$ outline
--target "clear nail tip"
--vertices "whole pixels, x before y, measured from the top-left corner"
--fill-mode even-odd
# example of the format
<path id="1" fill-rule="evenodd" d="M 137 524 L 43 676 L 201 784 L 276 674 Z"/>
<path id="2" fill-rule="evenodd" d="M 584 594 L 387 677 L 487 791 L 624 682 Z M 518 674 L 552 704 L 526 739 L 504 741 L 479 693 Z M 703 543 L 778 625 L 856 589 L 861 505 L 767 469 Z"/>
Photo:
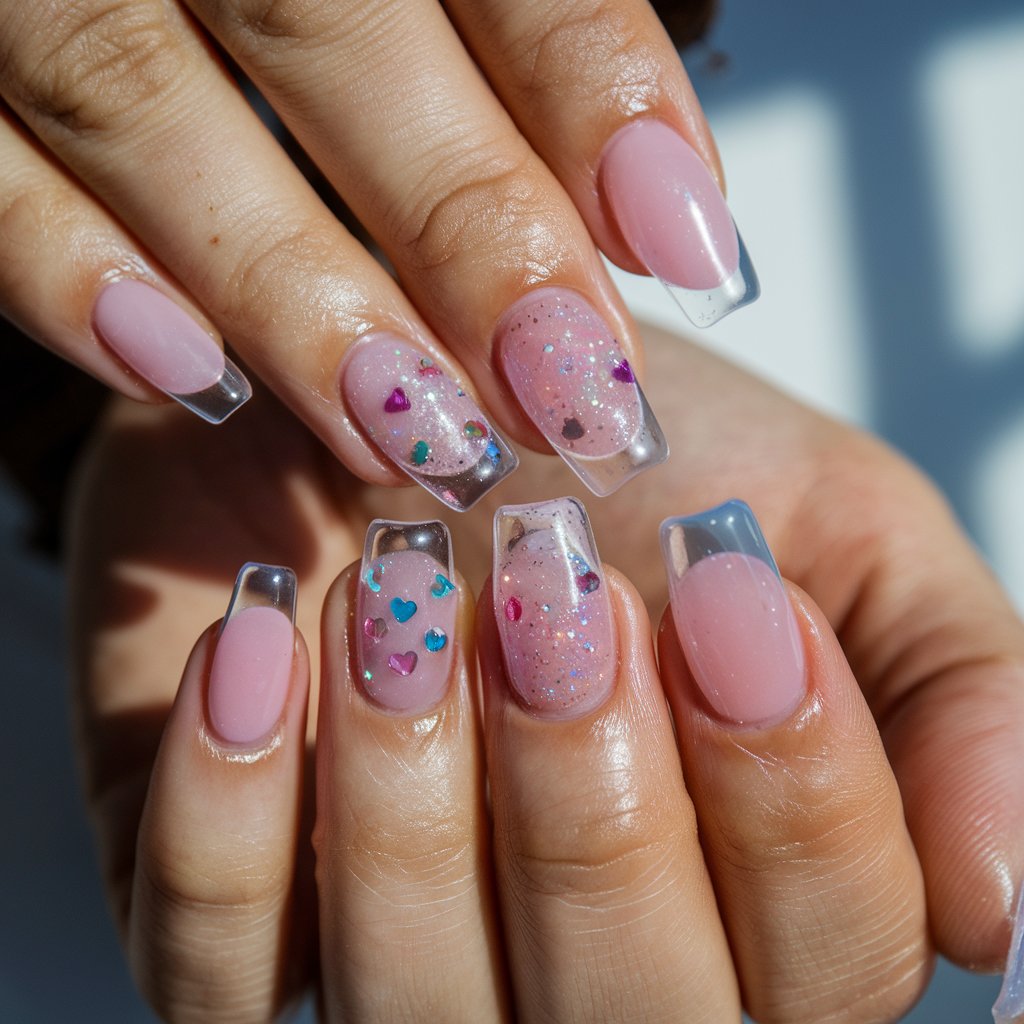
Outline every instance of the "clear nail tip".
<path id="1" fill-rule="evenodd" d="M 247 561 L 238 573 L 232 595 L 221 628 L 221 632 L 233 616 L 246 609 L 256 607 L 267 607 L 276 609 L 285 614 L 294 625 L 296 611 L 297 583 L 294 571 L 287 567 Z"/>
<path id="2" fill-rule="evenodd" d="M 995 1024 L 1021 1024 L 1024 1020 L 1024 887 L 1022 887 L 1017 903 L 1013 925 L 1010 945 L 1001 989 L 992 1010 L 992 1014 Z"/>

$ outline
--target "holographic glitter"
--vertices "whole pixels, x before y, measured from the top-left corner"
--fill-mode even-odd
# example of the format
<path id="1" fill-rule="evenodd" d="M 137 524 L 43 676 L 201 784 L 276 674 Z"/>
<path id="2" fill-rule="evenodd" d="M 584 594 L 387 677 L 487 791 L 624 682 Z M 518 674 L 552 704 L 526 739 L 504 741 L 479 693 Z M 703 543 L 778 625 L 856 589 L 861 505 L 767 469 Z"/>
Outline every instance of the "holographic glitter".
<path id="1" fill-rule="evenodd" d="M 483 437 L 487 432 L 487 428 L 485 424 L 475 420 L 468 420 L 463 427 L 463 434 L 468 438 L 476 438 Z"/>
<path id="2" fill-rule="evenodd" d="M 576 499 L 566 498 L 531 506 L 504 506 L 495 517 L 494 601 L 508 679 L 521 701 L 535 713 L 549 717 L 576 717 L 593 711 L 605 701 L 614 687 L 617 667 L 617 644 L 610 604 L 602 580 L 599 561 L 584 508 Z"/>
<path id="3" fill-rule="evenodd" d="M 502 368 L 522 407 L 559 454 L 595 493 L 607 494 L 640 471 L 666 459 L 668 447 L 616 337 L 604 320 L 578 293 L 562 288 L 543 288 L 527 294 L 509 310 L 499 327 L 497 341 Z"/>
<path id="4" fill-rule="evenodd" d="M 404 390 L 400 387 L 396 387 L 387 398 L 384 405 L 385 412 L 390 413 L 395 413 L 408 411 L 412 406 Z"/>
<path id="5" fill-rule="evenodd" d="M 411 455 L 411 460 L 415 466 L 422 466 L 428 459 L 430 452 L 430 446 L 425 440 L 419 440 L 413 447 Z"/>

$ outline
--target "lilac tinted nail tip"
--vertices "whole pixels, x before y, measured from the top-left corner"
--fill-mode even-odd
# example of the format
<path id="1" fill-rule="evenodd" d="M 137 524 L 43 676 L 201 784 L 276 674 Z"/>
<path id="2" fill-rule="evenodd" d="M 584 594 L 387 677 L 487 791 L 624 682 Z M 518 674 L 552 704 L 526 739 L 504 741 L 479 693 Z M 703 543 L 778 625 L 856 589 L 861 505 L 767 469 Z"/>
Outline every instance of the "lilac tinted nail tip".
<path id="1" fill-rule="evenodd" d="M 669 455 L 667 442 L 617 338 L 602 317 L 581 295 L 571 289 L 548 287 L 529 292 L 506 312 L 496 332 L 496 344 L 505 377 L 524 410 L 555 450 L 590 490 L 600 496 L 608 495 L 640 472 L 662 463 Z"/>
<path id="2" fill-rule="evenodd" d="M 580 717 L 599 708 L 614 690 L 618 661 L 616 631 L 602 567 L 584 507 L 575 498 L 563 498 L 532 505 L 504 506 L 497 511 L 494 524 L 493 604 L 509 684 L 524 706 L 539 717 L 560 720 Z"/>
<path id="3" fill-rule="evenodd" d="M 93 324 L 97 334 L 113 351 L 149 383 L 208 422 L 215 424 L 222 422 L 252 397 L 250 382 L 203 328 L 172 300 L 152 285 L 140 280 L 126 278 L 109 283 L 98 296 L 93 311 Z"/>
<path id="4" fill-rule="evenodd" d="M 640 118 L 621 128 L 606 145 L 601 162 L 601 183 L 603 194 L 626 243 L 649 272 L 660 280 L 694 326 L 707 327 L 759 297 L 760 288 L 747 251 L 722 194 L 709 169 L 682 136 L 668 124 L 655 118 Z"/>
<path id="5" fill-rule="evenodd" d="M 450 537 L 447 527 L 439 521 L 412 523 L 375 520 L 368 529 L 357 589 L 357 604 L 354 628 L 359 680 L 364 693 L 381 709 L 398 714 L 423 714 L 435 707 L 447 693 L 452 664 L 458 598 L 454 581 Z"/>
<path id="6" fill-rule="evenodd" d="M 398 467 L 447 506 L 460 512 L 468 509 L 518 467 L 518 458 L 469 394 L 422 351 L 394 336 L 378 334 L 365 337 L 354 346 L 342 370 L 342 388 L 346 403 L 367 435 Z"/>
<path id="7" fill-rule="evenodd" d="M 1020 1024 L 1024 1019 L 1024 887 L 1022 887 L 1017 902 L 1014 918 L 1010 945 L 1001 989 L 992 1010 L 992 1014 L 995 1024 Z"/>

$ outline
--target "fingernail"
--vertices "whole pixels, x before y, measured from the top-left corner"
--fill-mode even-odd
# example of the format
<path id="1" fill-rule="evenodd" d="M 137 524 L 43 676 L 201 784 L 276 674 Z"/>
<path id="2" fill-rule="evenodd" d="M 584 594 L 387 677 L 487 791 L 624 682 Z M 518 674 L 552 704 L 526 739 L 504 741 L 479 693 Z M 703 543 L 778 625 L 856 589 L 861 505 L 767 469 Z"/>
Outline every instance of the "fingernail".
<path id="1" fill-rule="evenodd" d="M 752 511 L 744 502 L 734 500 L 695 516 L 668 519 L 661 525 L 661 542 L 668 574 L 673 617 L 680 642 L 695 681 L 714 712 L 730 723 L 746 726 L 765 726 L 779 722 L 795 710 L 806 694 L 804 651 L 799 628 L 774 561 Z"/>
<path id="2" fill-rule="evenodd" d="M 995 1024 L 1016 1024 L 1024 1019 L 1024 886 L 1018 896 L 1014 918 L 1010 946 L 1002 986 L 992 1011 Z"/>
<path id="3" fill-rule="evenodd" d="M 209 334 L 179 306 L 155 287 L 140 280 L 126 278 L 109 283 L 98 296 L 93 311 L 93 326 L 100 338 L 126 363 L 148 382 L 208 422 L 220 423 L 247 401 L 252 393 L 248 380 L 224 353 Z"/>
<path id="4" fill-rule="evenodd" d="M 605 146 L 600 168 L 601 184 L 605 198 L 627 244 L 652 275 L 660 279 L 695 326 L 707 327 L 734 310 L 755 301 L 759 294 L 759 284 L 724 198 L 711 173 L 692 147 L 672 127 L 657 119 L 643 117 L 621 128 Z"/>
<path id="5" fill-rule="evenodd" d="M 613 331 L 581 295 L 569 289 L 550 287 L 528 293 L 505 312 L 495 337 L 505 377 L 523 408 L 564 461 L 596 495 L 607 495 L 637 474 L 666 460 L 668 445 Z"/>
<path id="6" fill-rule="evenodd" d="M 378 334 L 366 337 L 355 345 L 342 371 L 342 388 L 347 405 L 364 431 L 396 465 L 446 505 L 460 512 L 469 508 L 517 467 L 519 460 L 499 433 L 493 428 L 472 398 L 424 353 L 392 335 Z"/>
<path id="7" fill-rule="evenodd" d="M 359 673 L 363 690 L 372 701 L 389 712 L 414 715 L 428 712 L 446 696 L 451 669 L 456 620 L 457 594 L 453 579 L 450 534 L 440 521 L 409 523 L 375 520 L 368 531 L 360 573 L 355 626 Z"/>
<path id="8" fill-rule="evenodd" d="M 603 571 L 584 506 L 575 498 L 563 498 L 532 505 L 504 506 L 496 512 L 494 530 L 494 607 L 508 680 L 522 704 L 540 717 L 563 720 L 579 717 L 597 709 L 613 692 L 618 664 L 617 639 Z"/>
<path id="9" fill-rule="evenodd" d="M 232 597 L 217 642 L 210 673 L 208 696 L 208 715 L 213 732 L 226 743 L 256 747 L 267 739 L 282 715 L 290 684 L 294 647 L 296 577 L 289 568 L 247 562 L 239 572 Z"/>

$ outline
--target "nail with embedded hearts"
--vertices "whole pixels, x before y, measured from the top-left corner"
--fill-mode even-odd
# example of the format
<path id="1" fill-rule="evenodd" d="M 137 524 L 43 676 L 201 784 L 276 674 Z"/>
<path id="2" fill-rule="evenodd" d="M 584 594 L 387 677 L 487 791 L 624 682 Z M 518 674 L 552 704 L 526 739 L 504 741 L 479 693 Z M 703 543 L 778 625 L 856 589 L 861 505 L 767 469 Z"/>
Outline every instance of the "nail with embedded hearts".
<path id="1" fill-rule="evenodd" d="M 465 511 L 518 466 L 518 459 L 470 395 L 423 351 L 391 335 L 376 334 L 365 337 L 352 348 L 341 373 L 341 387 L 347 407 L 364 432 L 399 468 L 452 509 Z"/>
<path id="2" fill-rule="evenodd" d="M 458 597 L 453 579 L 449 530 L 441 522 L 409 523 L 375 520 L 368 531 L 358 585 L 356 647 L 361 688 L 371 701 L 387 712 L 416 715 L 430 711 L 446 695 L 452 663 L 452 646 Z"/>

